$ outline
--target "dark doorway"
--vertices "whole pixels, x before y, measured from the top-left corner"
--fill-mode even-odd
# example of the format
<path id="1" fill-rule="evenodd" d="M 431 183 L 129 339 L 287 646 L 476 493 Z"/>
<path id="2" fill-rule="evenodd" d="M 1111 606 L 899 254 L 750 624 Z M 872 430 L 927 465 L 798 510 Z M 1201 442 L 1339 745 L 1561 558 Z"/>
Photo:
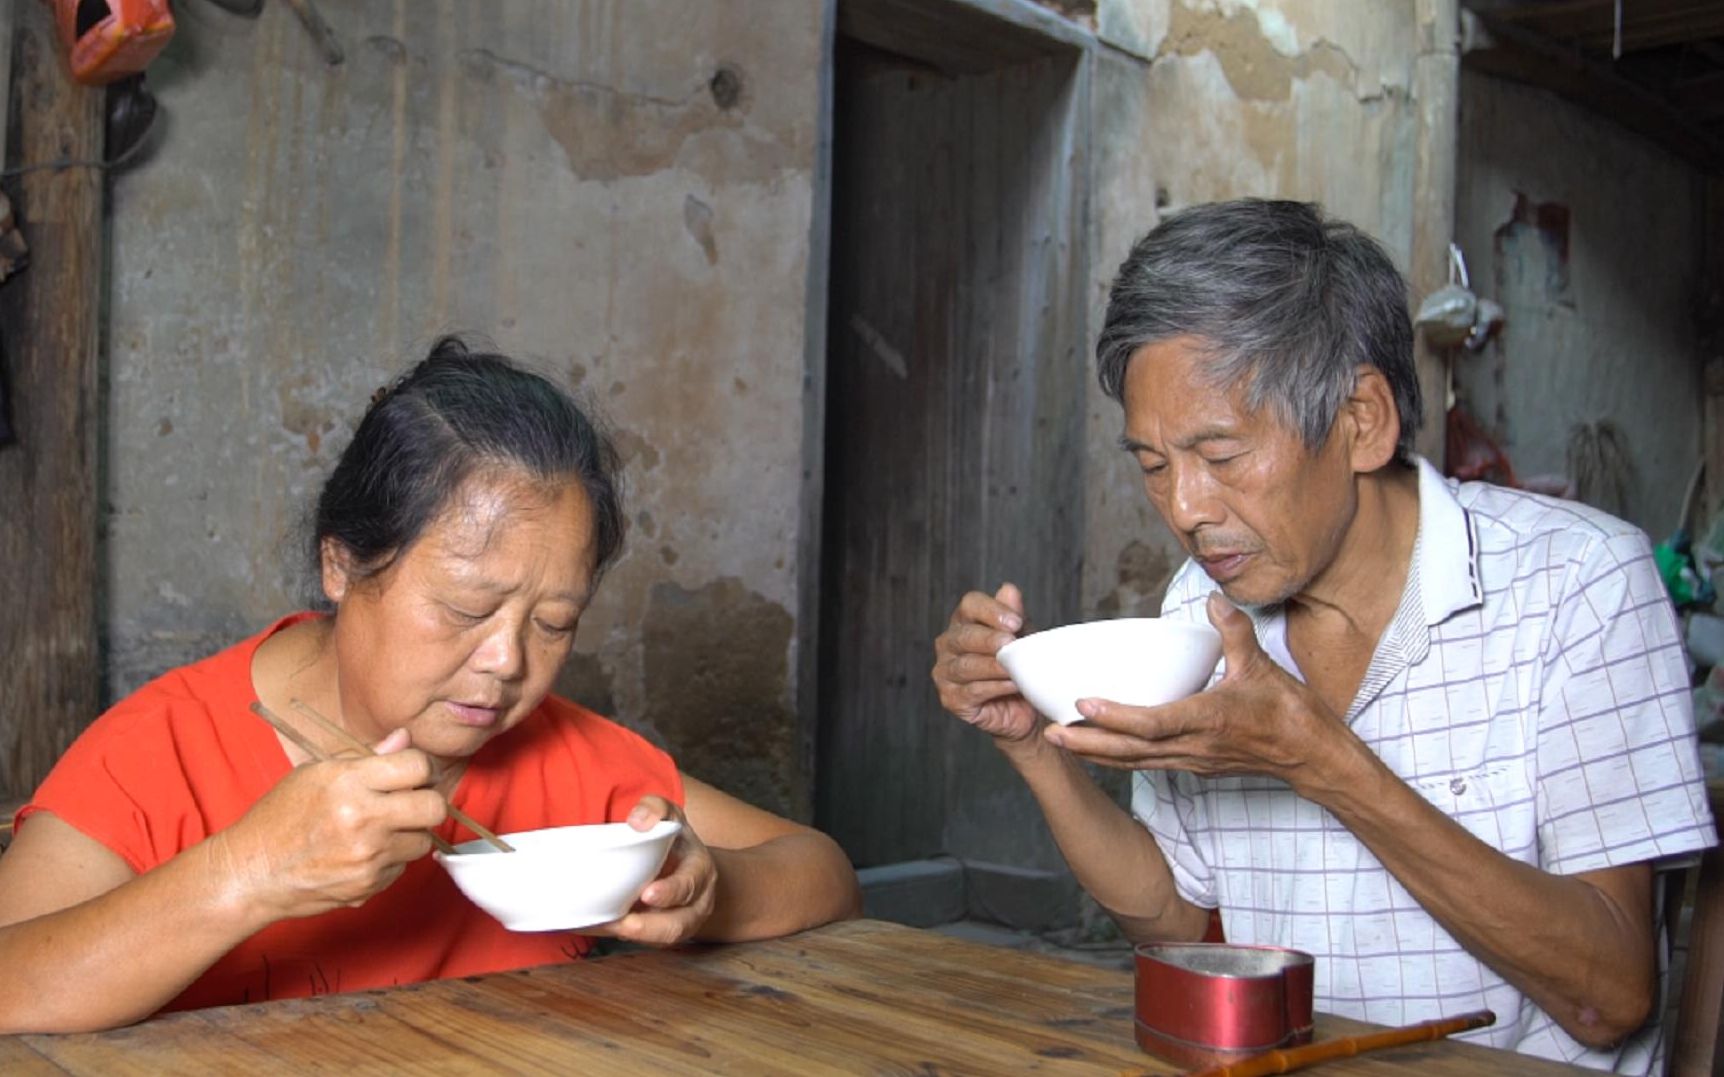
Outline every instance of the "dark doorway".
<path id="1" fill-rule="evenodd" d="M 1085 345 L 1083 52 L 958 2 L 841 1 L 836 61 L 821 603 L 816 819 L 862 867 L 944 854 L 1041 868 L 1060 863 L 1027 793 L 984 737 L 942 712 L 930 681 L 931 646 L 961 594 L 1009 579 L 1024 588 L 1032 620 L 1045 625 L 1076 618 L 1081 570 L 1083 410 L 1088 370 Z"/>

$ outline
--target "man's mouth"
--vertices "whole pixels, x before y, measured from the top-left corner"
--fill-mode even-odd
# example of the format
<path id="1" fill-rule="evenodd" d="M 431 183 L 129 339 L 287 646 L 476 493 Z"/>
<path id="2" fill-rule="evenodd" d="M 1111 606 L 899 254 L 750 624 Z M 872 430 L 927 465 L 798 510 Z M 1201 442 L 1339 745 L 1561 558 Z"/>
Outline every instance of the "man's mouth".
<path id="1" fill-rule="evenodd" d="M 1199 564 L 1214 582 L 1224 584 L 1235 578 L 1243 572 L 1252 554 L 1244 551 L 1220 552 L 1199 555 L 1197 559 Z"/>

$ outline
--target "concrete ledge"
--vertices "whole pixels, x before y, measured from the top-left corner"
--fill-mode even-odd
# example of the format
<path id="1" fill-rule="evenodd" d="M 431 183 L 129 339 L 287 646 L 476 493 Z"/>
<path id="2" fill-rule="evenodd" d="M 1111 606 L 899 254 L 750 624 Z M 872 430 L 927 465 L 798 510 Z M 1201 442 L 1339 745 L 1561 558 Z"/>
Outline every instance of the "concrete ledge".
<path id="1" fill-rule="evenodd" d="M 1010 865 L 971 861 L 965 863 L 965 903 L 968 917 L 1022 931 L 1041 932 L 1071 927 L 1077 924 L 1080 892 L 1074 877 L 1068 873 L 1016 867 Z"/>
<path id="2" fill-rule="evenodd" d="M 965 888 L 964 869 L 955 861 L 924 860 L 903 862 L 862 869 L 856 873 L 862 886 L 865 916 L 915 927 L 932 927 L 963 919 L 965 912 Z"/>

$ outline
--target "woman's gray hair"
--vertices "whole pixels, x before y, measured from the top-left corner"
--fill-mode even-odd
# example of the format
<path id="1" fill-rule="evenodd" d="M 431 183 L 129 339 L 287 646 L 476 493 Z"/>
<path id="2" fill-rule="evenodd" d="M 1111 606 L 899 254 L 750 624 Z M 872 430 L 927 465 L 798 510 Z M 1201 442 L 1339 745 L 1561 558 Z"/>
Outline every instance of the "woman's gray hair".
<path id="1" fill-rule="evenodd" d="M 1196 206 L 1171 216 L 1135 244 L 1113 284 L 1097 351 L 1101 388 L 1122 403 L 1127 364 L 1141 347 L 1181 336 L 1198 337 L 1214 364 L 1215 385 L 1224 388 L 1245 385 L 1247 406 L 1255 411 L 1267 406 L 1313 450 L 1323 444 L 1340 409 L 1355 388 L 1358 366 L 1368 364 L 1380 369 L 1391 388 L 1401 424 L 1397 458 L 1411 464 L 1422 411 L 1405 282 L 1380 244 L 1354 226 L 1327 218 L 1316 204 L 1249 199 Z"/>

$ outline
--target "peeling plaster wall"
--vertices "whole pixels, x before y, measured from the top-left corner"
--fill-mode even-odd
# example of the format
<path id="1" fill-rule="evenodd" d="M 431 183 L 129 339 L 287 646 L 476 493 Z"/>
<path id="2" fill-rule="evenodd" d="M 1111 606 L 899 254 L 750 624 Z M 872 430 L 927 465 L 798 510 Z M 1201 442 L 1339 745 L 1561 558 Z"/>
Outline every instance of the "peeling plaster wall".
<path id="1" fill-rule="evenodd" d="M 1703 227 L 1703 179 L 1693 168 L 1645 140 L 1548 93 L 1472 72 L 1462 77 L 1457 236 L 1467 256 L 1475 290 L 1504 304 L 1507 318 L 1498 339 L 1483 352 L 1460 360 L 1455 376 L 1460 400 L 1506 451 L 1518 475 L 1565 474 L 1572 427 L 1608 419 L 1623 433 L 1631 474 L 1622 503 L 1608 495 L 1591 498 L 1662 540 L 1678 521 L 1685 485 L 1700 453 L 1700 374 L 1695 314 Z"/>
<path id="2" fill-rule="evenodd" d="M 797 749 L 798 532 L 803 469 L 805 346 L 824 305 L 806 294 L 816 214 L 823 5 L 749 0 L 516 0 L 503 4 L 319 0 L 348 53 L 345 65 L 328 69 L 284 4 L 246 21 L 201 4 L 182 8 L 180 34 L 149 76 L 166 112 L 159 149 L 114 182 L 105 465 L 109 695 L 245 635 L 304 600 L 298 523 L 369 394 L 442 330 L 474 330 L 594 398 L 618 428 L 629 469 L 630 546 L 583 624 L 564 689 L 665 741 L 689 769 L 770 807 L 802 813 L 809 792 Z M 1410 92 L 1417 36 L 1413 0 L 1077 0 L 1052 6 L 1076 13 L 1106 44 L 1090 53 L 1090 325 L 1099 326 L 1108 282 L 1128 246 L 1171 207 L 1246 194 L 1317 199 L 1381 237 L 1404 266 L 1412 240 L 1416 125 Z M 1083 607 L 1088 614 L 1152 611 L 1179 556 L 1115 445 L 1119 408 L 1098 394 L 1089 364 Z"/>
<path id="3" fill-rule="evenodd" d="M 792 613 L 797 607 L 796 553 L 802 457 L 805 306 L 815 167 L 822 7 L 757 0 L 515 0 L 505 3 L 319 1 L 346 50 L 346 63 L 327 68 L 286 4 L 268 4 L 256 21 L 229 16 L 210 4 L 181 5 L 179 34 L 149 75 L 165 111 L 158 149 L 114 182 L 105 465 L 106 627 L 110 698 L 173 665 L 208 654 L 304 604 L 298 524 L 372 391 L 444 330 L 474 331 L 596 401 L 618 429 L 628 468 L 629 547 L 583 622 L 564 688 L 669 744 L 686 768 L 780 811 L 804 812 L 807 776 L 796 771 Z"/>
<path id="4" fill-rule="evenodd" d="M 1101 0 L 1096 17 L 1098 33 L 1111 47 L 1094 57 L 1091 228 L 1092 327 L 1103 324 L 1107 288 L 1131 244 L 1171 210 L 1207 201 L 1249 196 L 1316 200 L 1379 238 L 1406 273 L 1413 242 L 1413 188 L 1419 127 L 1412 92 L 1419 29 L 1412 0 L 1359 3 L 1311 0 Z M 1095 389 L 1091 359 L 1084 608 L 1098 617 L 1155 613 L 1170 576 L 1184 556 L 1147 503 L 1136 468 L 1115 446 L 1122 426 L 1120 408 Z"/>

